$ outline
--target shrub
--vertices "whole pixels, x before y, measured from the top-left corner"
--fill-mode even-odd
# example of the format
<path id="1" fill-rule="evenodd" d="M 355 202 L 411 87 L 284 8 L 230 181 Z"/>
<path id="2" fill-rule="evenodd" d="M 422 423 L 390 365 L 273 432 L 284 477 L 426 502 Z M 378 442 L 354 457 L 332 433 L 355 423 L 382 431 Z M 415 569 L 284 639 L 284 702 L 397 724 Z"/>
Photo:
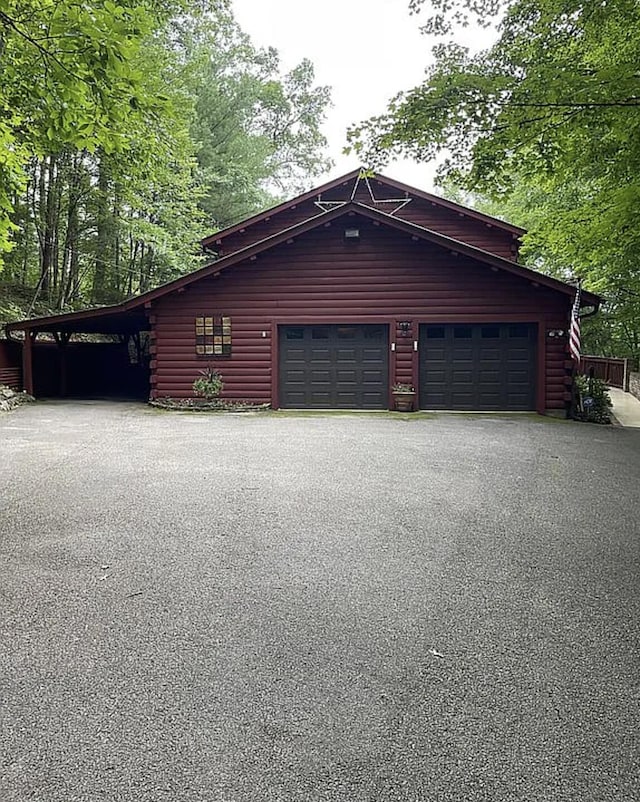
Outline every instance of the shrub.
<path id="1" fill-rule="evenodd" d="M 196 396 L 203 397 L 209 401 L 219 396 L 224 386 L 221 374 L 211 366 L 208 367 L 198 372 L 201 374 L 193 383 L 192 387 Z"/>
<path id="2" fill-rule="evenodd" d="M 598 378 L 581 375 L 576 375 L 574 379 L 574 399 L 572 417 L 577 420 L 603 424 L 611 424 L 611 413 L 612 403 L 605 382 Z"/>
<path id="3" fill-rule="evenodd" d="M 414 393 L 415 389 L 413 385 L 406 383 L 395 383 L 392 388 L 392 392 L 397 393 Z"/>

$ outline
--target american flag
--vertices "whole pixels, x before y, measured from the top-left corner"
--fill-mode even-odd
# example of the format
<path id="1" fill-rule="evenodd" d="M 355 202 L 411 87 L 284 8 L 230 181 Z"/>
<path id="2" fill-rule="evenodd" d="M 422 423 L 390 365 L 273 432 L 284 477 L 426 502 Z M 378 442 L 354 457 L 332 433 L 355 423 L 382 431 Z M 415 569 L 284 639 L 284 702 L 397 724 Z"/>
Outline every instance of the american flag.
<path id="1" fill-rule="evenodd" d="M 580 307 L 581 289 L 580 282 L 578 281 L 574 303 L 572 309 L 569 336 L 569 347 L 572 358 L 578 363 L 580 362 L 580 322 L 579 317 Z"/>

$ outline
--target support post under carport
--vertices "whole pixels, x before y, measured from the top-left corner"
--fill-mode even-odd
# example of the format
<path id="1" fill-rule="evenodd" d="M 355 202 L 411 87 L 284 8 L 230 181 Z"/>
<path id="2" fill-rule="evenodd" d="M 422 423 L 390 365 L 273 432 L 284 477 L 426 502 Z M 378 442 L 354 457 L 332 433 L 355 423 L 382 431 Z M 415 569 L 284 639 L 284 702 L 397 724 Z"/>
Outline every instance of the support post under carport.
<path id="1" fill-rule="evenodd" d="M 34 395 L 33 364 L 33 345 L 37 336 L 37 332 L 26 329 L 25 334 L 22 352 L 22 363 L 23 389 L 30 395 Z"/>

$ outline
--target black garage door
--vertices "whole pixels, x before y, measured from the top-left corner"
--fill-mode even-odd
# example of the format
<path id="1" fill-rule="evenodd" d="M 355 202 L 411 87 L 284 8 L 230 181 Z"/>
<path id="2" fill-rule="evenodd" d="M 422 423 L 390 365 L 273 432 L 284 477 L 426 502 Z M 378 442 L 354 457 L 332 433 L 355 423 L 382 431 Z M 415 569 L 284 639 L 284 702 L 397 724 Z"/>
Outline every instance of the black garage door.
<path id="1" fill-rule="evenodd" d="M 481 325 L 421 325 L 420 330 L 420 406 L 424 409 L 480 410 L 502 410 L 525 411 L 535 409 L 536 345 L 537 326 L 533 324 L 485 324 Z"/>
<path id="2" fill-rule="evenodd" d="M 281 326 L 279 332 L 280 407 L 287 408 L 347 409 L 351 408 L 388 409 L 388 331 L 385 325 L 316 325 L 312 326 Z"/>

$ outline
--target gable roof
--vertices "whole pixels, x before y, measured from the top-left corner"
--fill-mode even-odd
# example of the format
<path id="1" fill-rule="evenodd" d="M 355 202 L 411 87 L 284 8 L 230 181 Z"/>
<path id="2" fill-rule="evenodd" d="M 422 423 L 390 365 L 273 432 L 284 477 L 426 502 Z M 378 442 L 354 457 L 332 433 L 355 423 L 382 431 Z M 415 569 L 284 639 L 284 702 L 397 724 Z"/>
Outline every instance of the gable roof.
<path id="1" fill-rule="evenodd" d="M 243 261 L 286 241 L 326 223 L 354 212 L 423 240 L 428 241 L 454 252 L 498 268 L 542 286 L 546 286 L 574 298 L 576 287 L 469 244 L 411 222 L 402 219 L 357 201 L 351 201 L 342 206 L 323 212 L 221 258 L 196 271 L 146 293 L 141 298 L 151 301 L 167 293 L 186 286 L 208 275 L 215 275 Z M 582 294 L 583 305 L 599 305 L 601 298 L 584 290 Z"/>
<path id="2" fill-rule="evenodd" d="M 429 242 L 522 278 L 537 286 L 544 286 L 562 293 L 570 298 L 575 297 L 575 287 L 569 284 L 468 244 L 402 219 L 353 200 L 342 206 L 323 212 L 208 264 L 199 269 L 147 292 L 116 305 L 66 314 L 10 323 L 5 326 L 6 331 L 22 330 L 49 331 L 59 328 L 73 330 L 74 323 L 84 323 L 95 327 L 75 329 L 79 331 L 102 331 L 100 319 L 135 312 L 139 315 L 144 314 L 144 308 L 150 306 L 153 301 L 171 293 L 183 289 L 204 278 L 216 275 L 293 238 L 347 215 L 356 213 L 366 218 L 388 226 L 421 240 Z M 581 295 L 581 306 L 600 306 L 601 297 L 584 290 Z"/>
<path id="3" fill-rule="evenodd" d="M 347 185 L 351 182 L 356 183 L 363 172 L 363 168 L 359 168 L 353 171 L 302 194 L 292 199 L 272 207 L 202 239 L 201 244 L 205 250 L 210 246 L 237 232 L 242 231 L 281 213 L 292 209 L 299 205 L 342 185 Z M 399 191 L 427 201 L 441 207 L 504 230 L 518 237 L 526 233 L 526 229 L 516 226 L 494 217 L 402 183 L 378 173 L 374 173 L 370 180 L 375 181 Z"/>

